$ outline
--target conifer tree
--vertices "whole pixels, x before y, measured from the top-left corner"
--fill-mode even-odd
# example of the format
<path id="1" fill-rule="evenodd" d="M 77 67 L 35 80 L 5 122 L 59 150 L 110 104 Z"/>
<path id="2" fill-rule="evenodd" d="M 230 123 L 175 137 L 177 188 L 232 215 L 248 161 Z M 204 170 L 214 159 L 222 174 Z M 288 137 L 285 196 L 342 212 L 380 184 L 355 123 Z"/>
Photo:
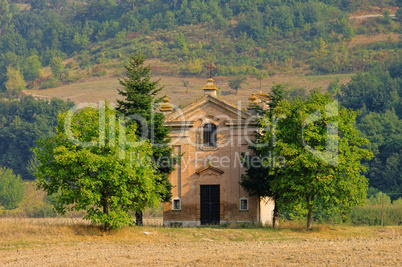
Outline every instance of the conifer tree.
<path id="1" fill-rule="evenodd" d="M 252 195 L 257 196 L 260 198 L 269 197 L 273 199 L 275 203 L 273 218 L 273 227 L 279 227 L 279 213 L 278 206 L 275 199 L 279 198 L 279 194 L 271 190 L 270 182 L 276 178 L 276 174 L 269 173 L 269 168 L 274 168 L 277 166 L 272 166 L 272 160 L 270 163 L 267 156 L 273 149 L 273 143 L 264 141 L 264 135 L 268 134 L 272 134 L 271 130 L 272 126 L 272 121 L 275 121 L 273 114 L 274 109 L 278 106 L 279 102 L 285 99 L 287 93 L 282 84 L 276 84 L 271 89 L 272 92 L 270 106 L 270 110 L 263 110 L 257 107 L 257 112 L 260 116 L 260 120 L 258 122 L 260 129 L 267 128 L 267 129 L 255 133 L 255 139 L 253 144 L 250 144 L 249 148 L 252 152 L 252 155 L 243 155 L 244 159 L 244 165 L 246 168 L 246 174 L 241 176 L 241 186 Z"/>
<path id="2" fill-rule="evenodd" d="M 162 200 L 166 202 L 171 200 L 171 184 L 168 178 L 173 169 L 173 158 L 172 154 L 173 150 L 169 145 L 169 129 L 164 126 L 164 115 L 155 111 L 161 99 L 156 96 L 164 88 L 159 85 L 159 80 L 155 81 L 151 81 L 151 65 L 144 66 L 146 56 L 139 52 L 135 55 L 131 56 L 129 64 L 126 67 L 126 77 L 120 80 L 120 84 L 125 88 L 118 90 L 120 95 L 124 96 L 126 100 L 118 100 L 118 105 L 117 109 L 127 117 L 132 117 L 131 123 L 136 123 L 136 135 L 140 138 L 145 139 L 149 139 L 152 145 L 153 154 L 158 182 L 162 185 L 164 189 L 161 193 Z M 137 225 L 142 225 L 142 212 L 136 212 Z"/>

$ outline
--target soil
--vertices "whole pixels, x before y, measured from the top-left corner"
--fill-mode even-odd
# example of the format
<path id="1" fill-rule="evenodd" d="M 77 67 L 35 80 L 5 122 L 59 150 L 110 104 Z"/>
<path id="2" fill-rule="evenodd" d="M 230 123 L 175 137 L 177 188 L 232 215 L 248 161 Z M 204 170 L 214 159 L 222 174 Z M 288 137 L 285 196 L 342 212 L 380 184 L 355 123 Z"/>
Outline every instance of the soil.
<path id="1" fill-rule="evenodd" d="M 48 226 L 49 231 L 41 235 L 39 228 L 26 225 L 18 229 L 14 226 L 0 228 L 0 266 L 169 266 L 356 266 L 402 266 L 402 227 L 380 228 L 355 228 L 319 229 L 315 231 L 281 229 L 277 230 L 261 229 L 223 229 L 207 228 L 179 229 L 158 227 L 126 228 L 111 234 L 103 234 L 85 226 L 74 228 L 70 226 Z"/>

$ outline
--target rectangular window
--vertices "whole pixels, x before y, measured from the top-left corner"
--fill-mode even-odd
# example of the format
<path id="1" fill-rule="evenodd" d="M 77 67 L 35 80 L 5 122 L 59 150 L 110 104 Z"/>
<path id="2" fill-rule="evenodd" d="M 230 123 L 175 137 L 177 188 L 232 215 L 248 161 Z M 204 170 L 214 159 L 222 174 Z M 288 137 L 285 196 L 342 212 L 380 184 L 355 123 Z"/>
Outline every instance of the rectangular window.
<path id="1" fill-rule="evenodd" d="M 181 199 L 180 199 L 176 198 L 178 199 L 173 199 L 173 210 L 181 210 Z"/>
<path id="2" fill-rule="evenodd" d="M 241 198 L 240 201 L 240 210 L 248 210 L 248 199 L 246 198 Z"/>

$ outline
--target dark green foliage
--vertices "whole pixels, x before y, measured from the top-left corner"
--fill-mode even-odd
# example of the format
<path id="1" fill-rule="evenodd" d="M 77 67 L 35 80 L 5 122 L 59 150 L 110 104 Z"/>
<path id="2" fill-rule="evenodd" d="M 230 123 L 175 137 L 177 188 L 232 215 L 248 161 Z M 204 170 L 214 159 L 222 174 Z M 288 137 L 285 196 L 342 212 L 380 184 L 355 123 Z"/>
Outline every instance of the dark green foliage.
<path id="1" fill-rule="evenodd" d="M 278 177 L 276 175 L 269 172 L 270 168 L 276 168 L 272 162 L 275 155 L 271 154 L 274 146 L 273 140 L 268 140 L 263 136 L 272 133 L 272 127 L 266 128 L 274 118 L 274 110 L 286 96 L 287 94 L 283 85 L 279 84 L 275 84 L 271 89 L 272 94 L 271 95 L 270 109 L 267 111 L 257 107 L 256 113 L 262 116 L 258 122 L 258 126 L 262 130 L 255 133 L 255 138 L 254 142 L 250 144 L 248 148 L 252 151 L 252 155 L 246 154 L 243 155 L 244 160 L 243 165 L 246 169 L 246 174 L 242 175 L 240 185 L 251 195 L 262 197 L 270 197 L 274 199 L 275 203 L 275 207 L 273 217 L 273 226 L 276 227 L 279 225 L 279 219 L 278 208 L 275 201 L 280 197 L 280 193 L 272 190 L 271 182 Z"/>
<path id="2" fill-rule="evenodd" d="M 205 56 L 215 58 L 215 63 L 220 75 L 253 75 L 256 69 L 264 69 L 268 64 L 276 66 L 274 71 L 282 71 L 280 67 L 288 61 L 308 63 L 314 73 L 344 73 L 366 68 L 386 57 L 393 57 L 399 44 L 386 42 L 381 47 L 357 46 L 350 48 L 344 46 L 340 41 L 350 41 L 354 35 L 354 31 L 344 10 L 353 10 L 379 4 L 371 1 L 331 1 L 288 1 L 280 0 L 238 1 L 214 0 L 210 1 L 192 0 L 174 1 L 168 2 L 160 0 L 146 1 L 114 1 L 110 0 L 94 1 L 49 1 L 36 0 L 31 2 L 31 10 L 20 10 L 16 7 L 8 8 L 4 0 L 0 9 L 5 10 L 0 23 L 3 30 L 0 34 L 0 56 L 13 52 L 21 62 L 27 62 L 28 58 L 37 55 L 42 66 L 48 66 L 52 57 L 64 59 L 78 53 L 86 54 L 84 58 L 78 57 L 78 63 L 81 68 L 105 62 L 141 50 L 145 53 L 161 59 L 180 64 L 183 70 L 194 59 L 205 60 Z M 373 25 L 364 25 L 359 28 L 362 32 L 373 29 L 383 32 L 398 32 L 398 22 L 391 21 L 387 24 L 379 20 L 369 20 Z M 312 43 L 322 37 L 332 47 L 327 56 L 306 62 L 313 54 Z M 174 47 L 169 39 L 169 33 L 176 31 L 184 32 L 187 43 L 186 47 L 179 50 Z M 34 69 L 31 73 L 25 66 L 19 66 L 29 84 L 38 75 Z M 0 90 L 5 91 L 4 83 L 7 64 L 0 61 Z M 198 25 L 189 31 L 187 25 Z M 60 83 L 47 83 L 46 88 Z M 286 68 L 291 70 L 295 65 L 291 64 Z M 68 79 L 59 81 L 67 84 Z M 107 53 L 111 48 L 115 53 Z M 100 57 L 106 61 L 99 62 Z"/>
<path id="3" fill-rule="evenodd" d="M 301 210 L 308 214 L 307 228 L 311 228 L 313 220 L 314 212 L 318 207 L 327 211 L 336 211 L 344 216 L 350 212 L 351 208 L 361 203 L 366 196 L 367 184 L 367 178 L 360 173 L 365 169 L 361 164 L 362 159 L 369 160 L 373 155 L 363 147 L 369 140 L 360 137 L 355 123 L 356 113 L 341 107 L 332 99 L 330 94 L 323 94 L 316 90 L 304 99 L 297 98 L 291 101 L 280 101 L 270 113 L 266 113 L 261 121 L 262 130 L 256 141 L 263 149 L 259 149 L 266 158 L 276 156 L 276 163 L 265 171 L 267 179 L 260 179 L 260 174 L 255 172 L 250 174 L 255 175 L 256 182 L 267 183 L 259 185 L 263 188 L 269 188 L 269 193 L 276 199 L 276 205 L 279 210 Z M 332 126 L 336 123 L 336 132 L 326 127 Z M 277 87 L 278 95 L 284 95 Z"/>
<path id="4" fill-rule="evenodd" d="M 10 169 L 0 167 L 0 205 L 8 209 L 14 209 L 18 207 L 23 198 L 24 194 L 25 186 L 19 175 L 15 175 L 13 171 Z"/>
<path id="5" fill-rule="evenodd" d="M 389 110 L 383 113 L 378 113 L 372 112 L 363 117 L 358 126 L 364 134 L 370 141 L 370 149 L 374 152 L 375 158 L 368 163 L 367 176 L 370 182 L 370 185 L 384 192 L 390 193 L 390 195 L 394 200 L 402 195 L 402 159 L 400 151 L 402 150 L 402 120 L 397 116 L 393 110 Z"/>
<path id="6" fill-rule="evenodd" d="M 123 96 L 126 100 L 118 100 L 118 105 L 117 110 L 127 116 L 135 116 L 132 122 L 136 124 L 136 134 L 139 139 L 148 139 L 152 144 L 153 156 L 156 163 L 157 174 L 159 178 L 159 183 L 164 187 L 161 197 L 163 201 L 170 201 L 171 197 L 171 185 L 169 181 L 168 176 L 173 169 L 172 149 L 169 145 L 169 129 L 164 126 L 164 114 L 155 111 L 161 99 L 156 97 L 162 88 L 159 85 L 159 80 L 151 82 L 151 66 L 144 66 L 145 57 L 140 51 L 137 55 L 130 57 L 130 61 L 126 68 L 126 77 L 120 80 L 120 84 L 125 88 L 119 91 L 119 94 Z"/>
<path id="7" fill-rule="evenodd" d="M 397 10 L 396 14 L 396 18 L 400 21 L 402 22 L 402 8 L 401 7 Z"/>
<path id="8" fill-rule="evenodd" d="M 392 199 L 396 199 L 402 195 L 402 160 L 401 156 L 402 142 L 402 106 L 401 102 L 402 92 L 402 79 L 399 71 L 401 67 L 400 58 L 395 58 L 388 66 L 389 72 L 377 67 L 377 68 L 369 72 L 356 74 L 349 83 L 341 88 L 340 99 L 345 106 L 361 112 L 357 120 L 357 125 L 364 137 L 370 141 L 368 148 L 374 153 L 374 157 L 370 162 L 366 163 L 367 167 L 366 175 L 369 179 L 370 186 L 374 187 L 384 192 L 389 194 Z"/>
<path id="9" fill-rule="evenodd" d="M 388 73 L 379 68 L 373 70 L 365 73 L 358 72 L 357 75 L 353 76 L 351 81 L 347 85 L 342 88 L 342 96 L 341 100 L 343 105 L 354 110 L 362 110 L 370 112 L 383 112 L 391 107 L 398 99 L 398 84 Z"/>
<path id="10" fill-rule="evenodd" d="M 29 149 L 36 145 L 36 139 L 41 138 L 45 138 L 54 134 L 54 129 L 57 124 L 57 116 L 59 111 L 66 110 L 72 107 L 73 103 L 55 99 L 49 100 L 38 100 L 30 96 L 25 96 L 17 100 L 0 100 L 0 165 L 12 169 L 16 173 L 20 175 L 25 179 L 34 179 L 33 175 L 27 170 L 28 163 L 32 157 L 32 153 Z"/>

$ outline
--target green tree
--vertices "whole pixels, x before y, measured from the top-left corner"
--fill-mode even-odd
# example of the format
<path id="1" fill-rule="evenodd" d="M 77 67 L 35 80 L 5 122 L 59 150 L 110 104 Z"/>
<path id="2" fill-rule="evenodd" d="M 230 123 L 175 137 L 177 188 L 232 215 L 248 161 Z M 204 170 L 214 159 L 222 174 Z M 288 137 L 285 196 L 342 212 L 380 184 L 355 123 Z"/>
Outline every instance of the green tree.
<path id="1" fill-rule="evenodd" d="M 12 15 L 9 9 L 9 5 L 8 1 L 4 0 L 0 0 L 0 36 L 1 36 L 3 31 L 7 29 L 11 21 Z"/>
<path id="2" fill-rule="evenodd" d="M 191 58 L 185 66 L 185 71 L 191 74 L 195 74 L 198 76 L 200 75 L 203 69 L 202 62 L 202 60 L 198 58 Z"/>
<path id="3" fill-rule="evenodd" d="M 82 35 L 77 32 L 74 35 L 72 42 L 73 49 L 76 51 L 80 51 L 84 49 L 88 46 L 89 42 L 87 35 L 83 34 Z"/>
<path id="4" fill-rule="evenodd" d="M 82 109 L 74 114 L 72 110 L 68 112 L 60 114 L 55 136 L 38 141 L 38 147 L 32 149 L 40 163 L 37 169 L 38 187 L 44 189 L 53 199 L 55 208 L 59 213 L 64 214 L 66 210 L 82 210 L 87 211 L 84 219 L 88 219 L 95 223 L 102 223 L 106 230 L 133 224 L 129 211 L 140 211 L 149 205 L 155 207 L 160 201 L 159 189 L 160 185 L 154 172 L 152 160 L 152 146 L 147 142 L 136 142 L 135 129 L 132 125 L 125 126 L 126 119 L 120 115 L 116 120 L 116 111 L 107 104 L 99 109 L 88 107 Z"/>
<path id="5" fill-rule="evenodd" d="M 326 57 L 328 55 L 327 44 L 320 36 L 319 40 L 316 40 L 317 45 L 316 43 L 315 55 L 317 58 Z"/>
<path id="6" fill-rule="evenodd" d="M 25 61 L 23 69 L 25 79 L 28 81 L 33 81 L 39 77 L 40 71 L 42 69 L 42 65 L 37 55 L 32 55 L 34 56 L 31 56 Z"/>
<path id="7" fill-rule="evenodd" d="M 239 36 L 237 41 L 235 42 L 235 46 L 238 53 L 241 53 L 246 51 L 251 47 L 255 44 L 254 43 L 253 39 L 248 36 L 247 33 L 248 32 L 241 32 Z"/>
<path id="8" fill-rule="evenodd" d="M 169 128 L 164 126 L 165 119 L 163 114 L 156 112 L 157 104 L 161 102 L 161 98 L 157 98 L 157 94 L 161 91 L 162 87 L 159 86 L 159 80 L 155 81 L 151 81 L 151 65 L 143 66 L 146 58 L 140 51 L 136 55 L 131 56 L 129 64 L 126 67 L 126 77 L 120 80 L 120 84 L 124 87 L 119 92 L 126 100 L 117 100 L 118 104 L 117 110 L 127 116 L 135 116 L 137 121 L 133 121 L 136 125 L 136 137 L 151 140 L 154 162 L 156 162 L 155 167 L 158 185 L 164 189 L 160 191 L 161 199 L 166 202 L 171 200 L 171 184 L 169 180 L 169 175 L 173 170 L 173 164 L 172 149 L 169 145 Z M 142 225 L 142 210 L 138 210 L 136 214 L 137 220 L 137 224 Z"/>
<path id="9" fill-rule="evenodd" d="M 274 144 L 270 141 L 267 142 L 266 135 L 273 133 L 272 122 L 275 121 L 274 111 L 281 101 L 285 99 L 286 95 L 286 91 L 282 85 L 276 84 L 270 90 L 274 93 L 271 95 L 270 110 L 265 110 L 257 108 L 258 116 L 259 114 L 258 127 L 261 129 L 255 133 L 255 138 L 253 143 L 249 145 L 249 149 L 252 151 L 252 155 L 243 154 L 244 159 L 243 164 L 246 169 L 246 174 L 242 175 L 240 185 L 251 195 L 257 196 L 260 198 L 269 197 L 274 200 L 273 225 L 274 228 L 279 227 L 279 210 L 275 200 L 280 198 L 279 192 L 273 192 L 271 189 L 271 181 L 278 178 L 276 173 L 270 173 L 269 171 L 272 167 L 272 152 Z"/>
<path id="10" fill-rule="evenodd" d="M 400 7 L 397 11 L 395 16 L 397 16 L 395 17 L 399 20 L 398 21 L 402 22 L 402 8 Z"/>
<path id="11" fill-rule="evenodd" d="M 36 140 L 46 138 L 54 134 L 57 123 L 58 112 L 67 110 L 74 104 L 70 101 L 66 102 L 58 99 L 36 99 L 31 96 L 23 96 L 16 100 L 0 99 L 0 165 L 12 169 L 15 173 L 20 175 L 24 179 L 31 180 L 35 178 L 27 168 L 31 159 L 33 154 L 29 149 L 36 145 Z"/>
<path id="12" fill-rule="evenodd" d="M 50 67 L 55 78 L 59 79 L 61 76 L 62 71 L 63 73 L 64 67 L 64 66 L 60 57 L 52 57 L 50 61 Z"/>
<path id="13" fill-rule="evenodd" d="M 383 20 L 386 24 L 390 24 L 392 21 L 391 14 L 389 10 L 385 10 L 383 13 Z"/>
<path id="14" fill-rule="evenodd" d="M 271 154 L 280 155 L 286 159 L 286 168 L 271 168 L 270 174 L 279 177 L 270 183 L 272 191 L 280 194 L 280 198 L 276 200 L 280 210 L 290 207 L 301 207 L 307 211 L 307 227 L 311 229 L 313 221 L 313 212 L 319 204 L 324 210 L 332 210 L 339 211 L 343 219 L 353 206 L 363 203 L 366 197 L 367 185 L 367 178 L 360 173 L 365 169 L 361 164 L 362 159 L 371 159 L 372 153 L 361 147 L 369 142 L 360 136 L 355 124 L 356 113 L 345 108 L 341 108 L 338 103 L 332 99 L 330 94 L 322 94 L 318 91 L 314 91 L 306 100 L 296 99 L 291 102 L 283 100 L 274 112 L 275 117 L 286 116 L 274 125 L 275 143 Z M 263 142 L 268 143 L 272 138 L 272 134 L 267 134 Z"/>
<path id="15" fill-rule="evenodd" d="M 397 99 L 398 94 L 397 91 L 397 85 L 396 81 L 392 79 L 388 72 L 384 72 L 381 68 L 375 68 L 369 72 L 363 73 L 360 72 L 353 76 L 351 80 L 347 85 L 342 87 L 341 94 L 342 95 L 341 99 L 342 105 L 348 108 L 352 108 L 354 110 L 366 110 L 369 112 L 382 112 L 392 107 L 392 105 Z"/>
<path id="16" fill-rule="evenodd" d="M 174 13 L 170 11 L 167 11 L 165 15 L 164 21 L 164 25 L 166 29 L 170 30 L 174 30 L 175 29 L 176 21 Z"/>
<path id="17" fill-rule="evenodd" d="M 21 202 L 24 196 L 25 186 L 19 175 L 15 175 L 13 171 L 10 169 L 0 167 L 0 204 L 7 209 L 13 209 L 18 208 L 19 203 Z"/>
<path id="18" fill-rule="evenodd" d="M 247 80 L 247 78 L 243 76 L 239 76 L 229 80 L 228 84 L 230 88 L 236 91 L 235 95 L 236 94 L 237 95 L 239 89 L 241 89 L 241 85 Z"/>
<path id="19" fill-rule="evenodd" d="M 7 80 L 5 84 L 8 94 L 10 97 L 16 95 L 26 88 L 26 84 L 23 76 L 18 69 L 14 69 L 14 68 L 10 66 L 8 67 L 7 68 L 7 75 L 6 73 Z"/>
<path id="20" fill-rule="evenodd" d="M 398 198 L 402 191 L 402 157 L 400 152 L 402 149 L 402 138 L 401 134 L 402 124 L 402 120 L 396 115 L 394 110 L 389 110 L 383 113 L 377 113 L 371 112 L 363 117 L 357 125 L 365 137 L 371 142 L 366 146 L 374 152 L 374 159 L 367 163 L 367 169 L 366 174 L 369 179 L 370 186 L 372 186 L 384 192 L 391 193 L 390 196 L 394 199 Z"/>
<path id="21" fill-rule="evenodd" d="M 288 93 L 285 89 L 284 85 L 282 84 L 274 84 L 274 86 L 272 86 L 271 91 L 272 92 L 270 96 L 271 100 L 270 104 L 269 105 L 270 109 L 275 109 L 279 104 L 279 103 L 287 97 Z M 272 117 L 272 114 L 271 115 Z"/>

